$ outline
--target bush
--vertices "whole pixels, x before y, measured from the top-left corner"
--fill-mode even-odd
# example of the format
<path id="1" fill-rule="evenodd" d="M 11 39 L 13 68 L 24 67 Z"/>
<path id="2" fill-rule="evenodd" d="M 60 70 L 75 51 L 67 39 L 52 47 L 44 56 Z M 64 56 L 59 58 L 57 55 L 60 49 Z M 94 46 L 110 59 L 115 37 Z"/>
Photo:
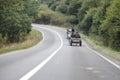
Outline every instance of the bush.
<path id="1" fill-rule="evenodd" d="M 31 30 L 31 21 L 29 17 L 28 18 L 27 14 L 24 13 L 24 7 L 25 9 L 24 5 L 24 1 L 22 0 L 10 0 L 12 1 L 4 0 L 0 0 L 0 6 L 1 10 L 0 10 L 2 14 L 0 14 L 0 25 L 1 23 L 0 28 L 0 35 L 1 33 L 3 40 L 5 37 L 6 42 L 10 43 L 14 42 L 18 42 L 19 41 L 21 36 L 19 35 L 24 34 L 24 38 L 25 36 L 25 35 L 29 34 L 29 33 Z"/>
<path id="2" fill-rule="evenodd" d="M 57 5 L 56 11 L 60 12 L 64 14 L 66 14 L 68 10 L 67 6 L 65 5 L 59 5 L 58 7 Z"/>

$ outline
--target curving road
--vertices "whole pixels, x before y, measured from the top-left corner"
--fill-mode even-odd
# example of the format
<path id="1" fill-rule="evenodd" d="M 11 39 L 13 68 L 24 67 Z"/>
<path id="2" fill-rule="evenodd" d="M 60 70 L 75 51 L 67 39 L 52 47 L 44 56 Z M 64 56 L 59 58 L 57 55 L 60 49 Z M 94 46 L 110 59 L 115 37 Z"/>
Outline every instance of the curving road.
<path id="1" fill-rule="evenodd" d="M 66 33 L 64 29 L 59 28 L 55 27 L 51 27 L 43 25 L 33 24 L 33 28 L 38 30 L 41 31 L 44 37 L 42 41 L 35 46 L 31 48 L 23 50 L 15 51 L 7 53 L 9 54 L 0 55 L 0 80 L 120 80 L 120 66 L 96 52 L 89 48 L 83 40 L 83 45 L 82 47 L 76 46 L 69 46 L 69 43 L 67 39 L 66 38 Z"/>

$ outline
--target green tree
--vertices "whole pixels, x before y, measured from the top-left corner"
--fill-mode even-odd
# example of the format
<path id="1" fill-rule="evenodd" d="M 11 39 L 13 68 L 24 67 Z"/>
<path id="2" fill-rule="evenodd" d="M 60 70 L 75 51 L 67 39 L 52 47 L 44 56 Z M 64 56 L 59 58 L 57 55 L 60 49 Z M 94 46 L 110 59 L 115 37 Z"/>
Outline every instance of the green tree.
<path id="1" fill-rule="evenodd" d="M 97 35 L 99 35 L 99 29 L 102 23 L 105 18 L 105 11 L 104 13 L 105 9 L 103 7 L 100 7 L 96 8 L 95 16 L 94 14 L 93 16 L 93 22 L 91 28 L 91 33 Z"/>
<path id="2" fill-rule="evenodd" d="M 24 0 L 24 5 L 25 9 L 24 7 L 24 13 L 28 15 L 28 16 L 34 20 L 34 17 L 35 19 L 37 15 L 39 10 L 39 6 L 40 4 L 38 0 Z"/>
<path id="3" fill-rule="evenodd" d="M 101 30 L 101 34 L 104 38 L 105 37 L 104 41 L 105 39 L 104 43 L 108 46 L 118 50 L 120 50 L 120 9 L 119 11 L 120 7 L 120 0 L 115 0 L 111 3 L 113 4 L 107 9 L 107 14 L 106 19 L 105 19 L 103 24 L 102 25 Z"/>
<path id="4" fill-rule="evenodd" d="M 56 10 L 56 8 L 59 4 L 58 5 L 57 1 L 51 1 L 48 5 L 48 7 L 54 11 Z"/>
<path id="5" fill-rule="evenodd" d="M 88 35 L 90 32 L 91 27 L 93 22 L 93 15 L 94 15 L 96 10 L 93 8 L 92 8 L 88 11 L 87 12 L 87 13 L 84 18 L 80 24 L 80 29 L 83 30 L 84 33 Z"/>
<path id="6" fill-rule="evenodd" d="M 77 16 L 78 11 L 81 6 L 82 2 L 81 4 L 81 1 L 77 0 L 71 0 L 71 2 L 69 6 L 68 13 L 68 14 Z"/>
<path id="7" fill-rule="evenodd" d="M 62 4 L 58 6 L 57 5 L 56 11 L 58 11 L 64 14 L 66 14 L 68 10 L 68 7 L 66 5 Z"/>
<path id="8" fill-rule="evenodd" d="M 24 7 L 25 9 L 24 4 L 24 0 L 0 0 L 0 25 L 1 23 L 0 28 L 0 33 L 2 36 L 3 39 L 4 37 L 7 42 L 18 42 L 20 40 L 21 36 L 21 35 L 24 37 L 30 32 L 31 28 L 31 21 L 27 15 L 25 14 L 24 13 Z M 22 34 L 23 34 L 24 34 L 23 36 Z"/>

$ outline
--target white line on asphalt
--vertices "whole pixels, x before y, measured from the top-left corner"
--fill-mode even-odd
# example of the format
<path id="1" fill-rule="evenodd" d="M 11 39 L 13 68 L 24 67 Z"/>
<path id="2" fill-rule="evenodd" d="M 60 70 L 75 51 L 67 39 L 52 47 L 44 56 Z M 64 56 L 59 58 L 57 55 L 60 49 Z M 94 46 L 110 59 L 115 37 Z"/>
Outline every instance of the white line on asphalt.
<path id="1" fill-rule="evenodd" d="M 48 30 L 49 30 L 55 33 L 56 34 L 57 34 L 57 35 L 60 39 L 61 43 L 59 48 L 55 51 L 46 59 L 33 69 L 24 76 L 18 80 L 28 80 L 36 73 L 50 60 L 62 47 L 63 45 L 62 37 L 58 34 L 60 33 L 57 33 L 58 32 L 51 30 L 53 29 L 43 28 Z M 40 27 L 42 28 L 44 27 Z"/>
<path id="2" fill-rule="evenodd" d="M 100 53 L 92 49 L 88 46 L 86 42 L 85 42 L 88 49 L 95 53 L 99 56 L 103 58 L 103 59 L 107 61 L 119 69 L 120 69 L 120 66 L 115 63 L 109 59 L 104 56 Z"/>

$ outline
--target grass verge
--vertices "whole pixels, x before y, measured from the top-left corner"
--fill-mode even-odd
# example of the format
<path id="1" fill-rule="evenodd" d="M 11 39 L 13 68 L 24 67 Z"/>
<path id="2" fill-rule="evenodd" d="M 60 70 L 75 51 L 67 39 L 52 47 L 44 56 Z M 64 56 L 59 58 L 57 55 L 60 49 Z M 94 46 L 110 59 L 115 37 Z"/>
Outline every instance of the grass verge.
<path id="1" fill-rule="evenodd" d="M 32 29 L 32 32 L 31 30 L 30 35 L 28 35 L 26 40 L 22 42 L 9 44 L 8 45 L 4 45 L 4 47 L 0 48 L 0 54 L 3 54 L 7 52 L 17 50 L 29 48 L 35 45 L 39 42 L 40 42 L 41 39 L 42 41 L 42 35 L 39 31 Z"/>
<path id="2" fill-rule="evenodd" d="M 103 45 L 103 44 L 98 41 L 95 40 L 90 37 L 87 36 L 83 34 L 81 34 L 82 38 L 86 41 L 91 48 L 99 52 L 104 55 L 112 58 L 116 60 L 120 61 L 120 52 L 117 51 L 112 49 L 112 48 L 107 47 Z"/>

